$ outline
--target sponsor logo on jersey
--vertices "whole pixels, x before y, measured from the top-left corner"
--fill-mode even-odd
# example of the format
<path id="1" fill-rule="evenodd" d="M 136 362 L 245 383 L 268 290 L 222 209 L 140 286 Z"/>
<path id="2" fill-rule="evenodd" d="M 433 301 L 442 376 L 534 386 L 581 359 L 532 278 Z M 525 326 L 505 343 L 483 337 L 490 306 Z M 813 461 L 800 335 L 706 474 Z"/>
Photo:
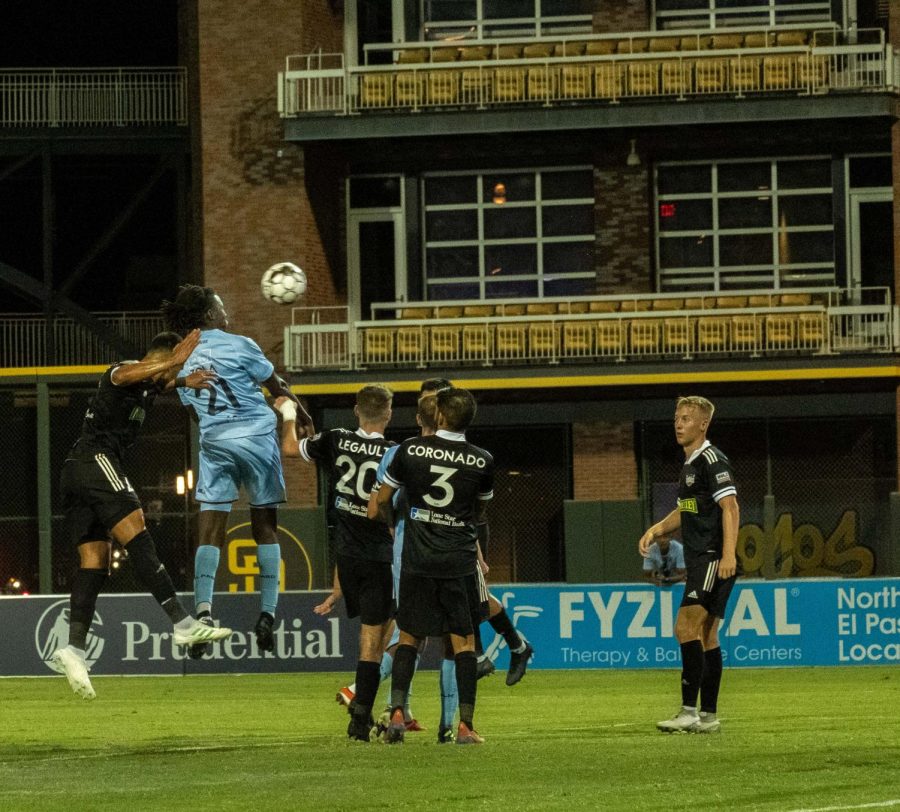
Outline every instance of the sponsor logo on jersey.
<path id="1" fill-rule="evenodd" d="M 69 623 L 69 598 L 53 602 L 42 614 L 35 627 L 35 648 L 49 670 L 56 671 L 49 659 L 57 649 L 65 647 L 68 643 Z M 85 661 L 89 668 L 100 658 L 104 647 L 104 639 L 93 631 L 104 626 L 99 614 L 95 612 L 92 620 L 91 629 L 87 634 L 85 649 Z"/>
<path id="2" fill-rule="evenodd" d="M 678 499 L 677 504 L 679 512 L 698 513 L 698 507 L 696 498 L 691 497 L 686 499 Z"/>
<path id="3" fill-rule="evenodd" d="M 685 482 L 688 487 L 693 486 L 695 479 L 695 475 L 692 473 L 685 475 Z"/>
<path id="4" fill-rule="evenodd" d="M 431 521 L 431 511 L 426 509 L 415 507 L 410 508 L 410 518 L 414 520 L 427 522 Z"/>
<path id="5" fill-rule="evenodd" d="M 715 478 L 717 483 L 721 484 L 724 483 L 732 481 L 730 475 L 728 472 L 722 472 L 717 474 Z"/>
<path id="6" fill-rule="evenodd" d="M 698 597 L 696 590 L 692 590 L 687 596 L 688 598 L 697 599 Z"/>

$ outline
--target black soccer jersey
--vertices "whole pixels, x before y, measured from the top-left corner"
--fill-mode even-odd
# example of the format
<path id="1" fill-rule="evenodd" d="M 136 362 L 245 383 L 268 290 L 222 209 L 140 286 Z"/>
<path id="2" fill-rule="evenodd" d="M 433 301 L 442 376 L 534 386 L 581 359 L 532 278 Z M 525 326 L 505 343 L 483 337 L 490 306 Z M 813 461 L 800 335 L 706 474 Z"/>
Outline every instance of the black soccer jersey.
<path id="1" fill-rule="evenodd" d="M 695 558 L 709 553 L 720 558 L 723 548 L 722 512 L 718 505 L 720 499 L 729 495 L 737 495 L 732 467 L 727 457 L 707 441 L 689 457 L 683 466 L 680 477 L 677 503 L 681 521 L 681 537 L 686 558 Z"/>
<path id="2" fill-rule="evenodd" d="M 409 439 L 402 444 L 387 469 L 385 483 L 395 488 L 403 488 L 406 501 L 402 561 L 403 573 L 433 577 L 458 577 L 471 574 L 476 564 L 476 502 L 492 498 L 493 492 L 494 462 L 488 452 L 466 441 L 464 435 L 440 430 L 436 435 Z"/>
<path id="3" fill-rule="evenodd" d="M 368 435 L 360 430 L 355 433 L 341 427 L 317 434 L 311 438 L 304 438 L 300 444 L 300 453 L 306 460 L 317 462 L 328 477 L 329 486 L 328 519 L 332 528 L 336 554 L 376 561 L 391 561 L 393 539 L 385 524 L 367 519 L 367 505 L 379 463 L 386 449 L 395 444 L 379 435 Z"/>
<path id="4" fill-rule="evenodd" d="M 90 401 L 84 419 L 80 437 L 73 447 L 70 456 L 90 455 L 100 451 L 122 456 L 125 450 L 135 442 L 147 412 L 161 389 L 157 383 L 147 380 L 126 386 L 117 386 L 111 382 L 111 373 L 123 363 L 117 363 L 108 368 L 100 378 L 96 392 Z"/>

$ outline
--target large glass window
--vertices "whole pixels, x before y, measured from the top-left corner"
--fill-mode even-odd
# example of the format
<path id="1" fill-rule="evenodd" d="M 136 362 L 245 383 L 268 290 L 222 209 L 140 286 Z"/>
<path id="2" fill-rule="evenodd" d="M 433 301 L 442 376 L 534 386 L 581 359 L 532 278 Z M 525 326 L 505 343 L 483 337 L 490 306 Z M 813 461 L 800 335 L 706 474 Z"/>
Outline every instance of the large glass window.
<path id="1" fill-rule="evenodd" d="M 523 36 L 560 35 L 574 33 L 591 33 L 592 14 L 596 5 L 595 0 L 421 0 L 420 12 L 424 39 L 435 40 L 466 38 L 481 39 Z"/>
<path id="2" fill-rule="evenodd" d="M 436 173 L 423 176 L 424 264 L 428 300 L 514 298 L 592 294 L 595 290 L 594 247 L 595 243 L 593 173 L 589 166 L 557 169 L 494 171 L 478 174 Z"/>
<path id="3" fill-rule="evenodd" d="M 729 26 L 778 25 L 793 23 L 823 23 L 831 21 L 832 9 L 830 0 L 653 0 L 653 16 L 657 29 L 694 28 L 715 28 Z"/>
<path id="4" fill-rule="evenodd" d="M 746 289 L 830 285 L 835 284 L 833 196 L 830 158 L 824 157 L 665 164 L 656 167 L 656 218 L 658 287 L 661 291 Z"/>

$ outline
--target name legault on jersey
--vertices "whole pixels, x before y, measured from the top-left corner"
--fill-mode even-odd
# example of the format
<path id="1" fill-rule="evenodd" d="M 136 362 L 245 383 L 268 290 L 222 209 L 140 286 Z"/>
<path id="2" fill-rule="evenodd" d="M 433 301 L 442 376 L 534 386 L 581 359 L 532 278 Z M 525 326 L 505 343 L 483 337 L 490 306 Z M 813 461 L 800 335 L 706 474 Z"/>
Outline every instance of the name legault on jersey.
<path id="1" fill-rule="evenodd" d="M 348 436 L 339 438 L 335 446 L 341 452 L 366 455 L 375 459 L 380 459 L 388 448 L 393 446 L 377 443 L 372 443 L 359 439 L 355 433 L 348 432 Z M 308 442 L 316 443 L 324 434 L 320 432 L 311 438 L 303 438 L 300 443 L 299 450 L 302 457 L 309 462 L 315 462 L 314 458 L 309 455 L 307 447 Z M 347 430 L 339 430 L 342 432 Z"/>

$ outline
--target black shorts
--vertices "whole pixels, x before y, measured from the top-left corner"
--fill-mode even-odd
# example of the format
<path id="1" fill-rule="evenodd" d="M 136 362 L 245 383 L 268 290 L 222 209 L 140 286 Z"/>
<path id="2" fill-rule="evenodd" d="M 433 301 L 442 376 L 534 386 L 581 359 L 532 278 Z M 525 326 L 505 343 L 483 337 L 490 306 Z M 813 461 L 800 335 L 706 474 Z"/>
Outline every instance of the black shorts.
<path id="1" fill-rule="evenodd" d="M 487 620 L 489 616 L 489 591 L 486 583 L 485 578 L 480 566 L 476 564 L 475 571 L 472 577 L 474 584 L 470 589 L 469 596 L 477 596 L 477 601 L 470 600 L 470 606 L 474 606 L 474 612 L 472 616 L 473 631 L 483 622 Z"/>
<path id="2" fill-rule="evenodd" d="M 91 456 L 67 459 L 63 466 L 60 480 L 63 510 L 73 543 L 77 545 L 87 542 L 110 539 L 110 532 L 122 519 L 141 508 L 141 504 L 124 471 L 118 458 L 114 455 L 98 452 Z"/>
<path id="3" fill-rule="evenodd" d="M 391 562 L 374 561 L 338 554 L 336 558 L 339 580 L 345 603 L 348 618 L 354 618 L 359 616 L 362 624 L 376 626 L 386 623 L 393 616 L 393 583 Z"/>
<path id="4" fill-rule="evenodd" d="M 482 597 L 478 579 L 475 573 L 466 576 L 443 578 L 407 574 L 401 571 L 400 580 L 400 597 L 397 618 L 399 629 L 418 638 L 442 635 L 448 633 L 465 636 L 473 633 L 475 620 L 479 616 L 482 604 L 487 602 L 486 594 Z"/>
<path id="5" fill-rule="evenodd" d="M 718 576 L 719 559 L 707 556 L 694 560 L 686 561 L 686 581 L 681 606 L 699 605 L 705 608 L 709 614 L 719 618 L 724 618 L 727 604 L 736 580 L 736 575 L 722 581 Z"/>

